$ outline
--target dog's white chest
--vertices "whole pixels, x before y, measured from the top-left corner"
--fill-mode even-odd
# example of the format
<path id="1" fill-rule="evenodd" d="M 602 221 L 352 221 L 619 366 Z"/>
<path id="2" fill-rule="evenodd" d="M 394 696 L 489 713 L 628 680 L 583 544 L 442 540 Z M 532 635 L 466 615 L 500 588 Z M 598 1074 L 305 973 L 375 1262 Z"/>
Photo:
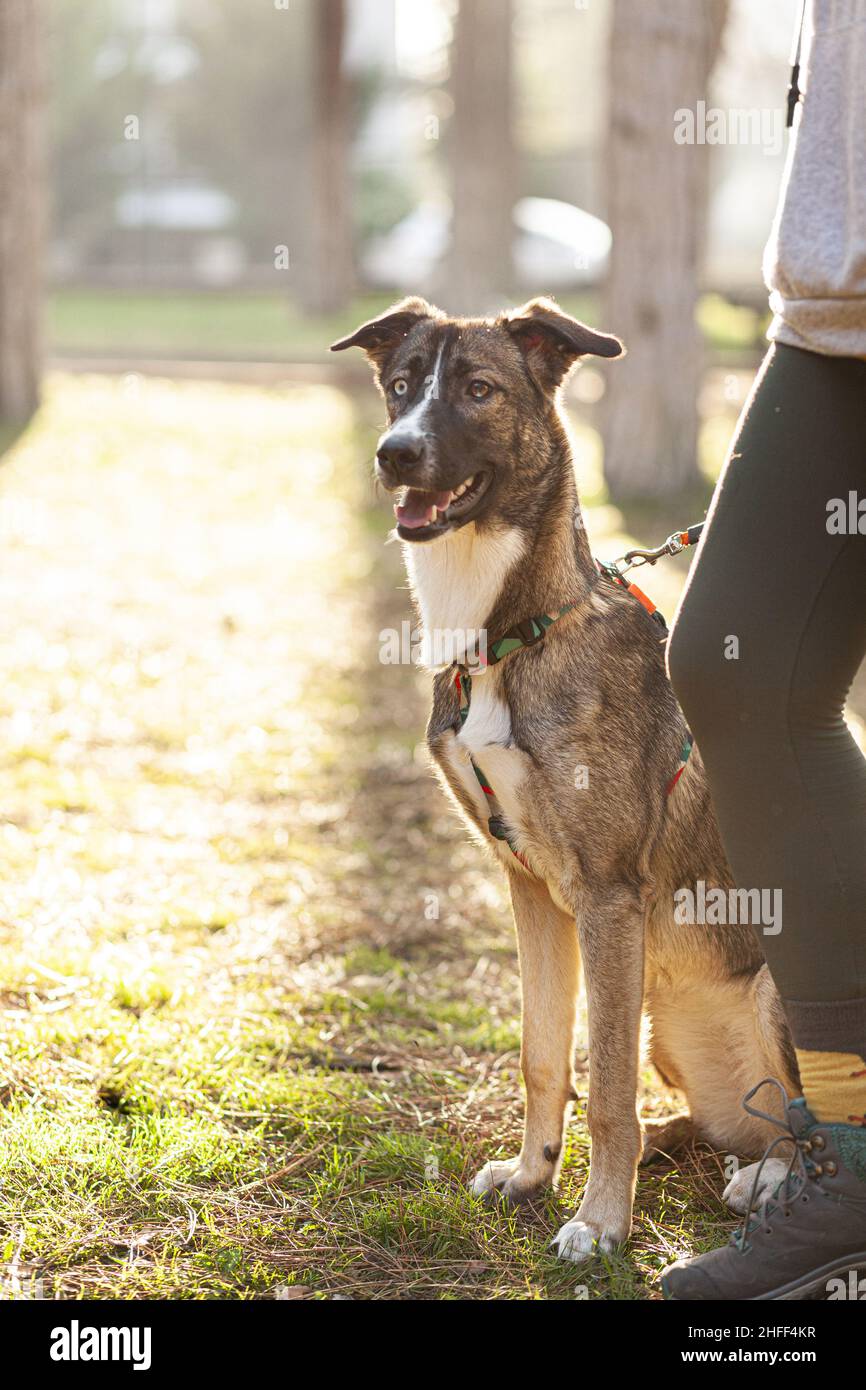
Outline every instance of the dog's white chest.
<path id="1" fill-rule="evenodd" d="M 476 808 L 479 821 L 485 826 L 494 809 L 479 782 L 476 767 L 493 791 L 497 808 L 508 828 L 518 839 L 525 828 L 521 787 L 527 775 L 528 763 L 525 755 L 511 743 L 512 733 L 511 717 L 507 704 L 498 697 L 486 673 L 473 679 L 469 712 L 466 721 L 447 749 L 449 769 L 458 780 Z M 502 853 L 510 857 L 511 852 L 503 842 L 496 842 Z"/>

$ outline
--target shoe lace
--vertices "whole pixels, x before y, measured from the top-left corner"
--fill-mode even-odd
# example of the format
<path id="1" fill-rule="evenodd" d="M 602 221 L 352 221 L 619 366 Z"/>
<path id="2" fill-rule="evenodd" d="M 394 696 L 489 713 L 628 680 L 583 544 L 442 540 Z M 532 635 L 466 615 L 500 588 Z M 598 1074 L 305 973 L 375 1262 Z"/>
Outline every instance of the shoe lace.
<path id="1" fill-rule="evenodd" d="M 772 1211 L 796 1199 L 807 1183 L 817 1178 L 817 1168 L 807 1157 L 811 1149 L 810 1141 L 795 1134 L 790 1118 L 790 1100 L 783 1086 L 774 1077 L 768 1077 L 751 1089 L 743 1099 L 744 1109 L 753 1117 L 764 1119 L 782 1131 L 772 1139 L 756 1167 L 746 1213 L 741 1227 L 730 1239 L 744 1253 L 749 1234 L 762 1224 L 766 1226 L 768 1218 Z M 758 1211 L 754 1205 L 764 1167 L 779 1145 L 785 1143 L 794 1145 L 791 1159 L 784 1177 Z M 749 1104 L 755 1095 L 766 1085 L 773 1085 L 781 1096 L 784 1121 Z"/>

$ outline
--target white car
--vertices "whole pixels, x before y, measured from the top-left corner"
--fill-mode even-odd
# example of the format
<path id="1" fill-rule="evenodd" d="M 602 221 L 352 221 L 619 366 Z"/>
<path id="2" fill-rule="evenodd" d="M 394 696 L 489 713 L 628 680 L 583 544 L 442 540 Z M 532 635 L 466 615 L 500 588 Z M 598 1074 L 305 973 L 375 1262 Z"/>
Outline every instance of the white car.
<path id="1" fill-rule="evenodd" d="M 520 199 L 513 208 L 513 251 L 515 278 L 520 286 L 532 291 L 541 284 L 550 289 L 573 289 L 598 283 L 606 273 L 612 239 L 610 229 L 602 220 L 570 204 L 557 200 L 529 197 Z M 370 241 L 361 256 L 362 276 L 370 287 L 411 291 L 430 282 L 440 261 L 447 254 L 450 238 L 450 207 L 440 203 L 422 203 L 387 233 Z"/>

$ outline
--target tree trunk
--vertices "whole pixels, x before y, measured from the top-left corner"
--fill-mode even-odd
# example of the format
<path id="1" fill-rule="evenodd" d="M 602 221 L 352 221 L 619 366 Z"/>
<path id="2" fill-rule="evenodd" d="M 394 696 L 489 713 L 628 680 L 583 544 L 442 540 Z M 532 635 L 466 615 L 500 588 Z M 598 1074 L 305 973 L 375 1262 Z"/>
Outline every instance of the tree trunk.
<path id="1" fill-rule="evenodd" d="M 312 136 L 309 165 L 310 183 L 310 218 L 305 250 L 306 272 L 299 280 L 298 291 L 303 307 L 310 313 L 338 313 L 349 301 L 354 283 L 353 244 L 350 170 L 349 92 L 343 65 L 343 46 L 345 26 L 345 0 L 314 0 L 312 22 L 313 69 L 311 98 L 312 116 Z"/>
<path id="2" fill-rule="evenodd" d="M 512 0 L 460 0 L 452 50 L 452 88 L 455 108 L 450 135 L 453 199 L 452 244 L 446 272 L 447 308 L 458 314 L 475 313 L 501 308 L 512 289 L 512 214 L 516 184 L 512 121 Z"/>
<path id="3" fill-rule="evenodd" d="M 0 420 L 15 425 L 24 423 L 38 406 L 41 357 L 41 288 L 44 184 L 40 141 L 43 91 L 39 49 L 41 34 L 39 0 L 1 0 L 0 5 Z"/>
<path id="4" fill-rule="evenodd" d="M 702 349 L 695 313 L 705 236 L 709 149 L 704 143 L 675 143 L 675 113 L 707 99 L 707 83 L 719 47 L 728 0 L 614 0 L 610 53 L 610 102 L 608 132 L 608 216 L 614 237 L 603 326 L 624 339 L 629 356 L 609 373 L 604 409 L 605 475 L 613 499 L 660 496 L 680 491 L 697 480 L 697 402 L 702 370 Z"/>

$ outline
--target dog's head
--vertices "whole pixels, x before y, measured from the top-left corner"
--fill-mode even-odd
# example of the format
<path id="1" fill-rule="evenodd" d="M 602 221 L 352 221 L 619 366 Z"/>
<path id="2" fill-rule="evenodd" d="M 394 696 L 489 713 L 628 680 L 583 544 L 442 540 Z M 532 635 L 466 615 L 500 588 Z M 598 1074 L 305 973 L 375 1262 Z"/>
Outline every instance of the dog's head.
<path id="1" fill-rule="evenodd" d="M 557 391 L 577 359 L 587 355 L 618 357 L 624 349 L 617 338 L 597 332 L 561 311 L 550 299 L 536 299 L 495 319 L 452 319 L 422 299 L 410 297 L 331 346 L 334 351 L 360 346 L 370 359 L 388 409 L 389 425 L 378 442 L 376 476 L 388 490 L 405 492 L 395 509 L 398 535 L 405 541 L 432 541 L 461 526 L 516 511 L 541 478 L 550 451 L 543 448 L 545 438 L 561 432 L 556 411 Z"/>

